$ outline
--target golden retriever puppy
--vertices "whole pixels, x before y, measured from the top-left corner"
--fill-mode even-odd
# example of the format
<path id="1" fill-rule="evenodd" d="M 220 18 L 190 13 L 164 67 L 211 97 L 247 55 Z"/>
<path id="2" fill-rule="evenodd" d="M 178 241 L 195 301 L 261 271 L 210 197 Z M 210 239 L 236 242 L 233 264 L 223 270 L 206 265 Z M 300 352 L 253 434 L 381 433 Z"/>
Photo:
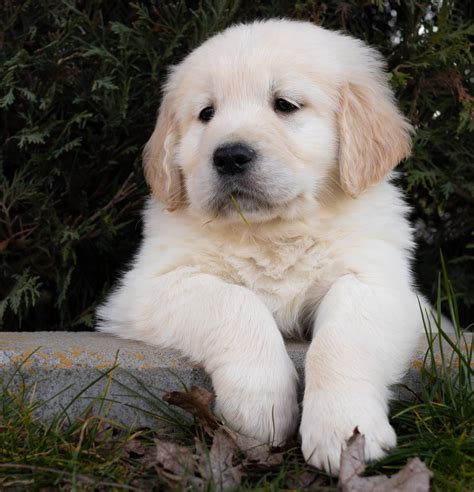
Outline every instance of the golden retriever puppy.
<path id="1" fill-rule="evenodd" d="M 164 347 L 172 347 L 205 367 L 214 384 L 217 410 L 237 431 L 277 445 L 293 434 L 300 420 L 297 398 L 297 374 L 285 348 L 284 339 L 310 333 L 312 340 L 306 357 L 305 388 L 300 431 L 304 456 L 312 464 L 337 474 L 341 450 L 357 425 L 366 438 L 366 457 L 375 461 L 396 444 L 396 435 L 387 418 L 389 387 L 403 375 L 421 330 L 419 308 L 410 270 L 411 253 L 414 245 L 405 202 L 390 180 L 390 172 L 410 151 L 411 126 L 396 107 L 378 53 L 359 40 L 303 22 L 274 20 L 234 26 L 208 40 L 170 71 L 155 129 L 144 151 L 145 176 L 153 192 L 144 213 L 144 240 L 132 266 L 98 313 L 98 330 Z"/>

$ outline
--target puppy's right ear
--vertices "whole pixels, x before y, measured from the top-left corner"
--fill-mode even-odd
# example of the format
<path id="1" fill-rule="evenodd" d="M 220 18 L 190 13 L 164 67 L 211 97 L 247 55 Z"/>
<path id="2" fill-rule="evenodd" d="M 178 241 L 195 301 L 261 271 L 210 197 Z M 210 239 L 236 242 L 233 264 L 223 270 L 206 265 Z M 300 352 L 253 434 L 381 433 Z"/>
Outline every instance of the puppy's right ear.
<path id="1" fill-rule="evenodd" d="M 145 146 L 143 153 L 143 161 L 145 178 L 151 189 L 153 195 L 166 205 L 169 211 L 175 211 L 184 201 L 184 190 L 182 174 L 174 161 L 174 150 L 178 140 L 178 136 L 175 118 L 173 112 L 169 94 L 165 93 L 160 107 L 157 122 L 155 128 L 151 137 Z"/>

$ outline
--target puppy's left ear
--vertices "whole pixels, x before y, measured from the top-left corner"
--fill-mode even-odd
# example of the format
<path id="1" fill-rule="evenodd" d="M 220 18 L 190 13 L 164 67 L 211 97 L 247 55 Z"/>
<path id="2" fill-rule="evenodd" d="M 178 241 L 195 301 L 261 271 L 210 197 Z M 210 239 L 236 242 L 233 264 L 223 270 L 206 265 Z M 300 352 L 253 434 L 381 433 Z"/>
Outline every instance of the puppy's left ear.
<path id="1" fill-rule="evenodd" d="M 169 211 L 173 211 L 183 205 L 185 192 L 184 191 L 183 178 L 180 170 L 174 161 L 174 148 L 177 144 L 178 137 L 176 121 L 172 109 L 173 106 L 170 94 L 165 92 L 160 108 L 158 117 L 155 128 L 152 135 L 146 144 L 143 153 L 143 164 L 145 177 L 152 191 L 153 195 L 166 205 Z"/>
<path id="2" fill-rule="evenodd" d="M 354 82 L 350 81 L 342 88 L 340 99 L 340 111 L 338 116 L 339 128 L 339 166 L 340 182 L 343 189 L 347 194 L 354 198 L 361 194 L 364 190 L 380 182 L 399 162 L 410 154 L 412 126 L 398 110 L 384 73 L 380 67 L 372 67 L 374 71 Z"/>

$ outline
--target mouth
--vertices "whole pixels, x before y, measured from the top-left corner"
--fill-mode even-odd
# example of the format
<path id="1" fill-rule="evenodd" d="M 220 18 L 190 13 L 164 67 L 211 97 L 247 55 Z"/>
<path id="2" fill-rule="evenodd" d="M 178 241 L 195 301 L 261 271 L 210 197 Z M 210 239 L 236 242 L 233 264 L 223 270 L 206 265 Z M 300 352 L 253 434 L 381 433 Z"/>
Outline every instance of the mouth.
<path id="1" fill-rule="evenodd" d="M 245 189 L 240 186 L 235 186 L 233 187 L 226 187 L 217 191 L 209 205 L 210 209 L 219 215 L 227 215 L 232 212 L 244 212 L 254 212 L 266 210 L 267 211 L 274 207 L 266 193 L 253 189 Z"/>

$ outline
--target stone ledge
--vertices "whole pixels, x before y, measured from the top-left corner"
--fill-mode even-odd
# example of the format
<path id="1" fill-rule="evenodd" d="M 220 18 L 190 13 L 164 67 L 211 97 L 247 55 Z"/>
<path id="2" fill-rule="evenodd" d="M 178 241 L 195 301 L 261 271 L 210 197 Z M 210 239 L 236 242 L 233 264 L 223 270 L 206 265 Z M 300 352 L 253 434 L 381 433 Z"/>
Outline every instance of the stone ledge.
<path id="1" fill-rule="evenodd" d="M 96 399 L 104 395 L 109 380 L 110 385 L 107 395 L 110 405 L 108 417 L 126 424 L 132 424 L 137 426 L 156 425 L 156 418 L 153 414 L 159 413 L 160 405 L 166 406 L 161 400 L 162 393 L 181 389 L 185 386 L 200 385 L 211 389 L 210 379 L 199 365 L 194 365 L 174 351 L 161 349 L 139 342 L 124 340 L 98 333 L 80 332 L 63 332 L 9 333 L 0 333 L 0 380 L 6 381 L 21 364 L 20 373 L 37 398 L 47 402 L 38 409 L 40 417 L 47 419 L 55 415 L 62 409 L 66 408 L 74 397 L 95 380 L 100 379 L 85 391 L 67 410 L 69 417 L 74 418 Z M 411 389 L 419 386 L 419 373 L 427 346 L 425 341 L 419 347 L 404 381 Z M 298 371 L 302 377 L 307 343 L 288 341 L 287 349 Z M 451 352 L 449 345 L 444 344 L 445 355 L 449 356 Z M 14 376 L 15 384 L 20 384 L 21 378 L 17 372 Z M 403 397 L 408 394 L 398 390 L 398 396 Z"/>

